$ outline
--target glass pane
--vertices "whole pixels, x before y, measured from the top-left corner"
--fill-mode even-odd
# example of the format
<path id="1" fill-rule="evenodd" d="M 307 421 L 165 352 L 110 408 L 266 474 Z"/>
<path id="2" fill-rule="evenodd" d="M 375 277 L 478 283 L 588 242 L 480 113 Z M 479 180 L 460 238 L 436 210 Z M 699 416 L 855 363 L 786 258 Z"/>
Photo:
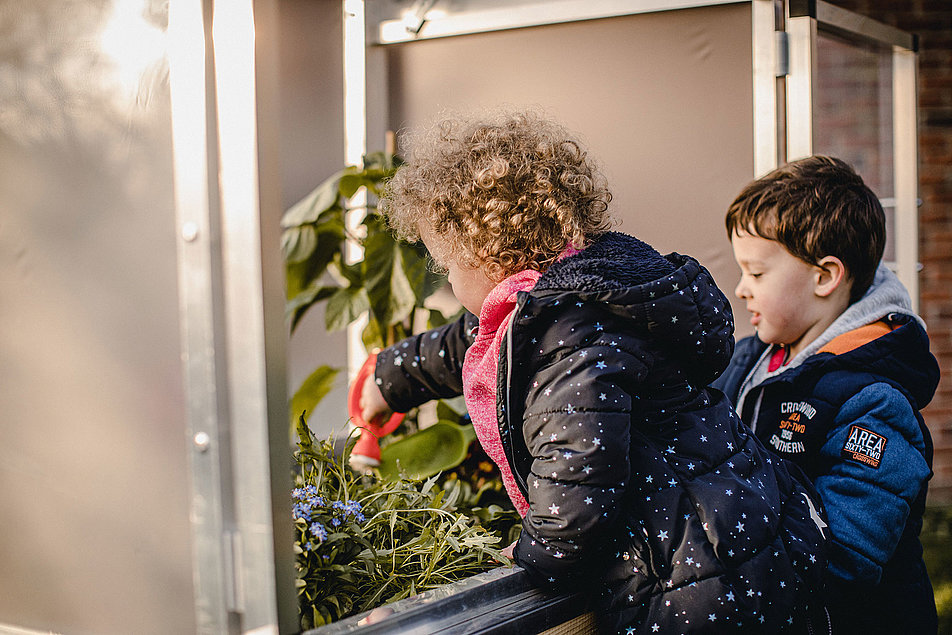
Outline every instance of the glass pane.
<path id="1" fill-rule="evenodd" d="M 817 40 L 817 66 L 814 129 L 814 147 L 816 153 L 836 156 L 850 163 L 883 202 L 887 217 L 887 242 L 884 260 L 894 261 L 893 228 L 894 195 L 893 148 L 892 59 L 890 49 L 847 40 L 821 32 Z"/>

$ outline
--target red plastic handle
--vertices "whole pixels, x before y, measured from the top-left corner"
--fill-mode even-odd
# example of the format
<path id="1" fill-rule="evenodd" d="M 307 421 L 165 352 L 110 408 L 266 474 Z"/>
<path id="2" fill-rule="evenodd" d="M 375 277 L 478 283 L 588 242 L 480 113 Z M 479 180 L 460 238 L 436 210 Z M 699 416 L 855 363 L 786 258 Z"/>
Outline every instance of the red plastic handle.
<path id="1" fill-rule="evenodd" d="M 364 384 L 368 376 L 374 371 L 377 357 L 375 353 L 368 356 L 358 372 L 350 390 L 348 402 L 349 414 L 355 426 L 363 428 L 362 437 L 367 430 L 378 439 L 391 433 L 397 428 L 404 418 L 405 413 L 393 413 L 382 425 L 379 417 L 370 422 L 365 421 L 362 415 L 360 404 L 360 398 Z"/>

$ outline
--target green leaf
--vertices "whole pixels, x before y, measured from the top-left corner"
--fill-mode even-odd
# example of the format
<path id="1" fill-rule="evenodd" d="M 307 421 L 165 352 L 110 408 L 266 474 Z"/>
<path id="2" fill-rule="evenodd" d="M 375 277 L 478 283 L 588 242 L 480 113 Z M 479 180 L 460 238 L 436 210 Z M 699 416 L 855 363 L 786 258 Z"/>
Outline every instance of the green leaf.
<path id="1" fill-rule="evenodd" d="M 340 603 L 335 595 L 332 595 L 325 598 L 325 603 L 334 606 L 337 614 L 340 615 L 341 611 Z"/>
<path id="2" fill-rule="evenodd" d="M 339 290 L 339 287 L 329 286 L 314 286 L 299 293 L 286 304 L 286 309 L 287 315 L 290 321 L 290 331 L 293 333 L 301 319 L 307 310 L 316 303 L 330 297 Z"/>
<path id="3" fill-rule="evenodd" d="M 444 315 L 440 310 L 430 308 L 432 309 L 428 309 L 427 324 L 426 329 L 432 329 L 444 325 L 452 321 Z"/>
<path id="4" fill-rule="evenodd" d="M 328 298 L 325 313 L 325 320 L 327 331 L 333 331 L 345 329 L 348 325 L 359 317 L 370 306 L 366 291 L 362 288 L 349 287 L 338 290 Z"/>
<path id="5" fill-rule="evenodd" d="M 304 414 L 301 414 L 296 423 L 296 430 L 298 438 L 298 445 L 302 452 L 303 453 L 311 453 L 313 446 L 313 437 L 307 424 L 306 419 Z"/>
<path id="6" fill-rule="evenodd" d="M 436 410 L 437 420 L 445 420 L 458 423 L 461 417 L 461 413 L 455 409 L 451 403 L 444 399 L 444 400 L 437 400 Z M 465 404 L 463 404 L 463 408 L 465 411 Z"/>
<path id="7" fill-rule="evenodd" d="M 307 272 L 307 262 L 303 263 L 286 263 L 285 269 L 286 283 L 286 295 L 289 300 L 304 291 L 310 284 Z M 286 313 L 289 312 L 286 306 Z"/>
<path id="8" fill-rule="evenodd" d="M 308 226 L 315 235 L 316 243 L 309 256 L 300 262 L 292 262 L 288 259 L 286 266 L 287 289 L 288 297 L 292 298 L 302 290 L 312 285 L 313 282 L 323 276 L 330 263 L 342 259 L 345 237 L 343 215 L 336 217 L 327 217 L 317 224 Z M 296 230 L 286 230 L 286 234 Z"/>
<path id="9" fill-rule="evenodd" d="M 375 179 L 371 176 L 363 172 L 344 175 L 341 179 L 339 187 L 341 195 L 349 199 L 362 187 L 366 186 L 369 190 L 374 184 Z"/>
<path id="10" fill-rule="evenodd" d="M 423 307 L 423 301 L 446 284 L 446 275 L 434 272 L 429 265 L 430 255 L 422 244 L 411 244 L 404 242 L 399 242 L 404 265 L 404 270 L 417 299 L 417 306 Z"/>
<path id="11" fill-rule="evenodd" d="M 416 296 L 404 269 L 404 261 L 399 243 L 386 231 L 371 231 L 365 243 L 364 267 L 366 288 L 371 310 L 378 321 L 383 325 L 388 326 L 404 319 L 410 314 L 417 303 Z"/>
<path id="12" fill-rule="evenodd" d="M 291 402 L 291 415 L 293 420 L 303 416 L 304 412 L 312 412 L 317 404 L 330 392 L 341 369 L 324 365 L 319 367 L 304 380 L 293 396 Z"/>
<path id="13" fill-rule="evenodd" d="M 439 422 L 388 445 L 381 450 L 381 462 L 378 468 L 381 474 L 389 479 L 401 477 L 413 479 L 426 478 L 459 465 L 466 457 L 469 445 L 476 436 L 471 426 L 462 426 L 446 421 Z"/>
<path id="14" fill-rule="evenodd" d="M 339 185 L 341 177 L 348 172 L 344 170 L 325 180 L 301 200 L 290 208 L 283 216 L 281 222 L 281 227 L 285 229 L 308 223 L 316 222 L 322 213 L 334 207 L 339 205 Z"/>
<path id="15" fill-rule="evenodd" d="M 376 319 L 370 319 L 361 334 L 362 342 L 366 350 L 371 351 L 377 349 L 385 348 L 387 344 L 384 340 L 384 336 Z"/>
<path id="16" fill-rule="evenodd" d="M 282 234 L 281 241 L 281 248 L 286 261 L 292 263 L 299 263 L 310 257 L 317 245 L 317 235 L 312 225 L 303 225 L 286 229 Z"/>
<path id="17" fill-rule="evenodd" d="M 324 625 L 332 623 L 334 620 L 334 618 L 328 610 L 323 606 L 316 606 L 315 609 L 316 613 L 314 617 L 316 625 Z"/>
<path id="18" fill-rule="evenodd" d="M 403 159 L 399 156 L 381 151 L 374 152 L 365 154 L 363 158 L 363 166 L 365 171 L 378 170 L 389 175 L 391 174 L 404 163 Z"/>
<path id="19" fill-rule="evenodd" d="M 335 262 L 334 266 L 338 274 L 346 280 L 350 286 L 364 286 L 363 262 L 358 262 L 351 264 L 345 264 L 343 258 Z"/>

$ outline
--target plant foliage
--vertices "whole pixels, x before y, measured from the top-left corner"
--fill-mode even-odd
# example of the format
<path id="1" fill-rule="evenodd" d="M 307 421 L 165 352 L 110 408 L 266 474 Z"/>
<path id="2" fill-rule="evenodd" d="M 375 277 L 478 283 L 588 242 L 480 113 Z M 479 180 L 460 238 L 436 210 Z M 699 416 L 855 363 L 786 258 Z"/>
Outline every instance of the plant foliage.
<path id="1" fill-rule="evenodd" d="M 326 301 L 325 320 L 327 329 L 333 331 L 345 328 L 365 312 L 369 310 L 369 322 L 363 335 L 366 348 L 385 347 L 411 334 L 416 311 L 425 310 L 422 303 L 445 282 L 445 278 L 427 268 L 427 255 L 423 247 L 399 241 L 390 232 L 375 203 L 385 184 L 402 163 L 400 158 L 391 154 L 379 152 L 365 155 L 362 166 L 348 166 L 325 181 L 285 213 L 282 219 L 282 248 L 286 264 L 288 311 L 292 333 L 306 312 L 317 303 Z M 350 263 L 346 256 L 346 244 L 349 239 L 363 248 L 363 260 Z M 365 213 L 354 231 L 347 230 L 346 216 L 352 212 Z M 361 188 L 366 188 L 367 202 L 355 203 L 355 196 Z"/>
<path id="2" fill-rule="evenodd" d="M 315 442 L 303 417 L 332 389 L 341 369 L 320 365 L 299 387 L 291 400 L 291 422 L 298 434 L 296 485 L 292 495 L 296 534 L 299 603 L 302 628 L 313 628 L 497 566 L 506 559 L 500 555 L 499 544 L 508 545 L 519 532 L 519 519 L 502 487 L 497 469 L 474 440 L 466 418 L 441 401 L 436 408 L 440 425 L 407 435 L 418 427 L 412 412 L 399 431 L 405 438 L 383 449 L 384 461 L 374 474 L 356 473 L 348 464 L 352 438 L 341 457 L 331 441 Z M 446 280 L 430 270 L 424 247 L 396 241 L 374 203 L 388 180 L 402 161 L 392 154 L 376 153 L 365 156 L 361 166 L 349 166 L 328 179 L 284 214 L 282 244 L 286 265 L 288 317 L 292 333 L 308 310 L 323 302 L 326 329 L 342 330 L 366 313 L 369 319 L 361 337 L 367 350 L 389 346 L 413 333 L 415 325 L 437 326 L 447 319 L 438 311 L 425 308 L 424 303 Z M 347 256 L 348 242 L 361 245 L 364 259 L 352 263 Z M 350 213 L 362 216 L 351 230 L 347 222 Z M 366 203 L 356 194 L 365 187 Z"/>
<path id="3" fill-rule="evenodd" d="M 287 299 L 286 310 L 292 334 L 308 310 L 322 302 L 325 307 L 325 325 L 328 331 L 343 330 L 366 313 L 369 319 L 361 337 L 367 350 L 384 348 L 412 334 L 415 322 L 423 321 L 429 326 L 443 324 L 446 318 L 438 311 L 424 307 L 424 301 L 445 283 L 445 277 L 428 268 L 428 256 L 424 248 L 397 240 L 389 230 L 376 205 L 386 183 L 403 162 L 399 157 L 389 153 L 377 152 L 365 156 L 361 166 L 349 166 L 327 179 L 285 213 L 282 219 L 282 248 L 285 260 Z M 297 388 L 291 403 L 291 426 L 304 411 L 311 411 L 332 387 L 340 369 L 321 365 Z M 363 249 L 363 260 L 350 263 L 347 257 L 348 241 Z M 346 220 L 349 214 L 364 214 L 353 230 L 349 230 Z M 367 196 L 356 197 L 362 187 Z M 408 421 L 410 430 L 414 421 L 412 417 Z"/>
<path id="4" fill-rule="evenodd" d="M 299 470 L 292 496 L 296 531 L 297 581 L 302 629 L 313 628 L 451 582 L 510 563 L 500 552 L 500 546 L 518 526 L 518 515 L 497 505 L 481 506 L 468 481 L 432 477 L 422 481 L 397 478 L 381 479 L 356 472 L 348 466 L 349 444 L 340 456 L 331 441 L 316 442 L 302 416 L 297 423 L 298 447 L 295 457 Z"/>

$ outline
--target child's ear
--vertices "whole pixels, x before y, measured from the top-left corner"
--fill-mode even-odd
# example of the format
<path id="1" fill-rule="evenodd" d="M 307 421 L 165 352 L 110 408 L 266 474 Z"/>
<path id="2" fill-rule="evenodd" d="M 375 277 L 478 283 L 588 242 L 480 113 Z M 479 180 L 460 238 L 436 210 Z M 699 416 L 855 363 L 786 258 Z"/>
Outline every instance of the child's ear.
<path id="1" fill-rule="evenodd" d="M 847 280 L 847 273 L 844 263 L 838 258 L 834 256 L 826 256 L 819 261 L 816 266 L 816 273 L 815 294 L 820 297 L 827 297 L 843 285 L 845 285 Z"/>

